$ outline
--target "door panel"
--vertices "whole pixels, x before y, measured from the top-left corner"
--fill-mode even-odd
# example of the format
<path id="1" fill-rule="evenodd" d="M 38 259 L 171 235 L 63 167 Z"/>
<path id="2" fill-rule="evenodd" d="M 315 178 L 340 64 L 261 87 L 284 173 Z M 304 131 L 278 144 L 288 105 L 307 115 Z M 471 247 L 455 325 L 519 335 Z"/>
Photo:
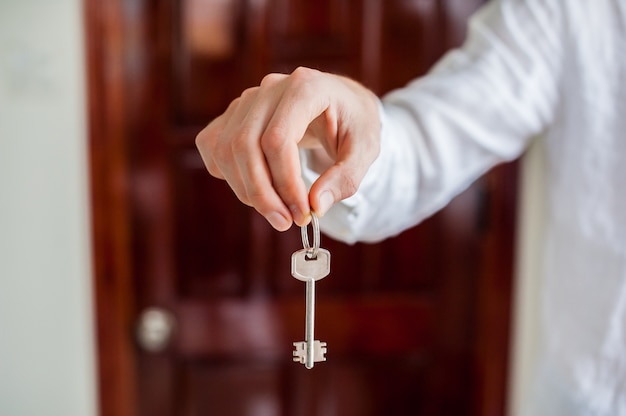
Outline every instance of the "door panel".
<path id="1" fill-rule="evenodd" d="M 496 169 L 423 224 L 383 243 L 346 245 L 323 236 L 321 245 L 332 252 L 332 272 L 317 287 L 316 336 L 328 344 L 327 361 L 310 370 L 292 362 L 292 343 L 304 338 L 304 284 L 290 277 L 290 257 L 301 245 L 299 229 L 278 234 L 255 212 L 238 201 L 225 183 L 208 176 L 193 142 L 197 132 L 245 88 L 257 84 L 268 71 L 291 71 L 302 64 L 356 78 L 381 94 L 423 73 L 446 49 L 461 41 L 467 15 L 481 3 L 426 0 L 261 0 L 116 0 L 109 2 L 86 0 L 90 67 L 90 120 L 101 399 L 102 415 L 502 415 L 504 409 L 516 169 L 511 165 Z M 133 339 L 141 312 L 155 306 L 171 313 L 176 326 L 166 349 L 149 352 Z"/>

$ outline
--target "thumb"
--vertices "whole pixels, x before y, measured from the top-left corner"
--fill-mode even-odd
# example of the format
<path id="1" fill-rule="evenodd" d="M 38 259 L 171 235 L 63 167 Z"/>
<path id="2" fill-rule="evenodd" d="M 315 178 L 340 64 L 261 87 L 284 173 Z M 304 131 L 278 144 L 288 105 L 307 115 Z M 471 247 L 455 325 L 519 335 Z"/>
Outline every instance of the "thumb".
<path id="1" fill-rule="evenodd" d="M 323 216 L 334 204 L 355 194 L 367 170 L 367 169 L 360 169 L 347 163 L 337 163 L 324 172 L 316 181 L 312 186 L 309 195 L 309 201 L 312 208 L 319 217 Z"/>

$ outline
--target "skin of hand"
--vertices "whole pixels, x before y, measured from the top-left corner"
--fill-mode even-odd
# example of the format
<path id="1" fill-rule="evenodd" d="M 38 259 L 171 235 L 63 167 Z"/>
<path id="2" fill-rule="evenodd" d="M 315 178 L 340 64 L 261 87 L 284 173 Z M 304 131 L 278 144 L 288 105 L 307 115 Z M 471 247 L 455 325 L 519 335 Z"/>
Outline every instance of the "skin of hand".
<path id="1" fill-rule="evenodd" d="M 276 230 L 285 231 L 294 223 L 301 226 L 309 223 L 311 208 L 321 217 L 333 204 L 354 194 L 370 166 L 378 156 L 380 149 L 380 123 L 376 96 L 362 85 L 348 78 L 302 67 L 289 74 L 268 74 L 259 85 L 245 90 L 239 97 L 232 101 L 225 112 L 214 120 L 197 135 L 196 144 L 209 173 L 217 178 L 226 180 L 236 195 L 244 204 L 254 207 Z M 301 173 L 299 147 L 311 149 L 311 165 L 321 175 L 312 186 L 308 195 Z"/>

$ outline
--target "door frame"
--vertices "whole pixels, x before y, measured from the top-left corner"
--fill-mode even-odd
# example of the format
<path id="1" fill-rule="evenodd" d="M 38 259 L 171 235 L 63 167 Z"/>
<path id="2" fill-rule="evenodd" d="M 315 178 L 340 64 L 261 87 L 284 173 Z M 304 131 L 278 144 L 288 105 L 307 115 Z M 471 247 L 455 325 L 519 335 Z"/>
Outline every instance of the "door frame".
<path id="1" fill-rule="evenodd" d="M 137 407 L 136 375 L 136 358 L 133 333 L 134 319 L 132 260 L 130 173 L 130 160 L 128 150 L 129 126 L 133 124 L 126 107 L 131 104 L 125 76 L 125 58 L 127 51 L 126 39 L 118 35 L 129 33 L 129 25 L 140 23 L 146 16 L 139 14 L 131 22 L 123 10 L 123 0 L 102 1 L 96 0 L 83 0 L 86 45 L 88 105 L 89 165 L 91 192 L 91 203 L 93 266 L 93 287 L 97 356 L 98 409 L 101 416 L 133 416 Z"/>

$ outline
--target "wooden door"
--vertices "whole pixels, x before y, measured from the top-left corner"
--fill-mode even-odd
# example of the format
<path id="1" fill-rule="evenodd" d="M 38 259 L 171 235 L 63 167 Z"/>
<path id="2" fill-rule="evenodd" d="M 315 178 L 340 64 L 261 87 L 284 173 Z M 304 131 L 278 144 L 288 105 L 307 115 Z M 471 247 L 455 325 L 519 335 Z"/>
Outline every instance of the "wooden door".
<path id="1" fill-rule="evenodd" d="M 467 15 L 482 2 L 442 0 L 86 0 L 89 68 L 91 162 L 100 395 L 101 415 L 499 415 L 504 413 L 516 169 L 511 164 L 494 171 L 452 202 L 448 208 L 415 228 L 383 243 L 348 246 L 324 237 L 321 244 L 332 252 L 332 273 L 318 285 L 316 335 L 328 343 L 327 361 L 310 370 L 291 361 L 292 342 L 304 339 L 304 285 L 290 276 L 290 255 L 302 246 L 298 228 L 278 234 L 255 212 L 239 203 L 225 183 L 209 177 L 193 144 L 196 133 L 246 87 L 256 85 L 267 72 L 289 72 L 300 64 L 342 73 L 360 80 L 380 94 L 423 73 L 444 51 L 462 40 Z M 157 341 L 136 338 L 147 330 Z"/>

